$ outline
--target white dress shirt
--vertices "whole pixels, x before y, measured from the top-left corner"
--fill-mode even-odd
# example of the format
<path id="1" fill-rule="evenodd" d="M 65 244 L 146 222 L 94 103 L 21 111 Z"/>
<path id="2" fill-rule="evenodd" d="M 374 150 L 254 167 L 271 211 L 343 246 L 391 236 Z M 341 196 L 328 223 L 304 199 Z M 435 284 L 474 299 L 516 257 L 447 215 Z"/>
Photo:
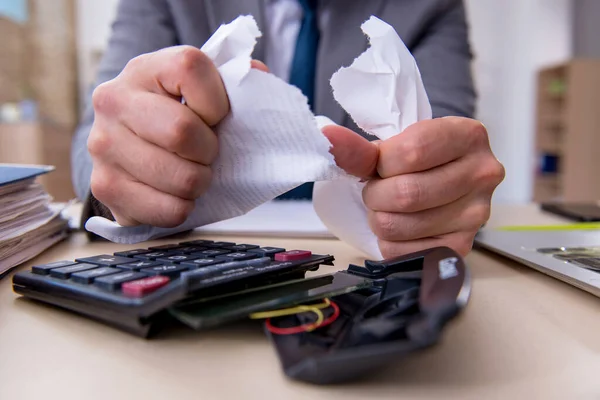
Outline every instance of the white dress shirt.
<path id="1" fill-rule="evenodd" d="M 297 38 L 300 29 L 303 16 L 303 12 L 302 7 L 297 0 L 269 0 L 265 9 L 266 17 L 266 57 L 265 62 L 271 73 L 288 82 Z"/>

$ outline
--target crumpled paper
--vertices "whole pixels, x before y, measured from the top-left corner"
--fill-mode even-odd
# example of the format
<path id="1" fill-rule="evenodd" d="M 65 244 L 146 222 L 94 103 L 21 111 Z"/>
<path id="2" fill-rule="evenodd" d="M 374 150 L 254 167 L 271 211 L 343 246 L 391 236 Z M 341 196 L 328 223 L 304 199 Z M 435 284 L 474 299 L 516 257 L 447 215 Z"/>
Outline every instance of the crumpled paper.
<path id="1" fill-rule="evenodd" d="M 159 228 L 146 225 L 125 227 L 101 217 L 92 217 L 86 224 L 86 229 L 114 242 L 129 244 L 158 238 L 239 216 L 305 182 L 316 182 L 313 200 L 315 211 L 332 233 L 373 259 L 382 259 L 375 235 L 368 226 L 366 209 L 360 192 L 365 185 L 340 169 L 329 152 L 331 145 L 321 132 L 321 127 L 334 123 L 325 117 L 313 115 L 301 91 L 271 74 L 250 68 L 251 54 L 261 34 L 252 16 L 240 16 L 229 24 L 222 25 L 201 49 L 211 58 L 219 70 L 230 100 L 231 112 L 215 129 L 219 142 L 219 155 L 213 164 L 213 180 L 207 192 L 196 201 L 194 211 L 183 224 L 174 228 Z M 372 17 L 361 26 L 370 39 L 370 48 L 357 58 L 352 65 L 335 73 L 331 80 L 334 97 L 364 131 L 385 139 L 397 134 L 416 121 L 431 117 L 431 110 L 415 61 L 393 28 L 376 17 Z"/>
<path id="2" fill-rule="evenodd" d="M 387 139 L 400 133 L 415 122 L 432 118 L 432 110 L 415 60 L 393 28 L 376 17 L 372 17 L 360 27 L 370 40 L 370 47 L 353 62 L 351 66 L 339 70 L 331 77 L 334 98 L 348 113 L 362 130 L 383 140 Z M 315 210 L 326 227 L 339 239 L 362 251 L 371 258 L 379 260 L 383 258 L 377 240 L 369 226 L 367 216 L 367 210 L 362 198 L 362 191 L 367 184 L 345 179 L 315 183 L 313 194 L 313 202 Z"/>

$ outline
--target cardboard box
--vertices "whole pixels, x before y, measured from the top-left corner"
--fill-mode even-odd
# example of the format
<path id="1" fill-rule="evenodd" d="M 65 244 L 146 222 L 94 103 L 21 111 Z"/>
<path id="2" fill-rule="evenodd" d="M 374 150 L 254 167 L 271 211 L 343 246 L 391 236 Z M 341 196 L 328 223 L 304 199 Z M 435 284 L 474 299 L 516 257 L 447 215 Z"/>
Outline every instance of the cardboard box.
<path id="1" fill-rule="evenodd" d="M 36 103 L 38 117 L 36 121 L 11 124 L 0 124 L 0 162 L 15 163 L 48 164 L 56 167 L 55 171 L 41 179 L 49 193 L 58 201 L 65 201 L 74 197 L 71 181 L 70 154 L 71 141 L 78 121 L 78 99 L 75 16 L 75 0 L 28 0 L 28 11 L 27 22 L 20 24 L 7 18 L 0 17 L 0 103 L 15 103 L 25 100 L 31 100 Z"/>
<path id="2" fill-rule="evenodd" d="M 0 103 L 18 102 L 24 99 L 27 94 L 28 79 L 27 68 L 25 64 L 27 49 L 26 25 L 20 24 L 6 17 L 0 16 Z"/>

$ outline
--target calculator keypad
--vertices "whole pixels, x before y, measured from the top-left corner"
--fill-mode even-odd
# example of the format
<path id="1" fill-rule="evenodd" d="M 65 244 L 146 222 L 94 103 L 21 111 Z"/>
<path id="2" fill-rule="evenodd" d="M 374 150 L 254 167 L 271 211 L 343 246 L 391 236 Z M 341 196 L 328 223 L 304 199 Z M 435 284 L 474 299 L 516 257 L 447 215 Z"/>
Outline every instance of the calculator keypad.
<path id="1" fill-rule="evenodd" d="M 111 291 L 119 290 L 123 283 L 147 277 L 148 276 L 144 274 L 139 272 L 129 271 L 127 272 L 120 272 L 122 273 L 97 278 L 94 283 L 101 288 Z"/>
<path id="2" fill-rule="evenodd" d="M 57 279 L 68 285 L 77 285 L 128 297 L 141 298 L 175 281 L 181 281 L 198 285 L 241 279 L 247 276 L 288 268 L 294 264 L 290 261 L 307 259 L 311 256 L 311 252 L 300 250 L 287 251 L 283 248 L 273 247 L 262 247 L 248 243 L 239 244 L 221 241 L 197 240 L 173 244 L 116 252 L 112 255 L 105 254 L 89 257 L 78 258 L 74 261 L 59 261 L 48 264 L 33 266 L 32 273 L 50 277 L 47 279 Z"/>

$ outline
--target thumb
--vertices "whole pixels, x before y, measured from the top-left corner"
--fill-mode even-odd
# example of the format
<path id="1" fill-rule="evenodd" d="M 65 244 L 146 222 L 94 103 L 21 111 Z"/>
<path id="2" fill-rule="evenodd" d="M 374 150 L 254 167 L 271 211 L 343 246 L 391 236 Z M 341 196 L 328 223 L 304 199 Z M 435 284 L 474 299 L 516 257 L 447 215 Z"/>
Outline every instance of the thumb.
<path id="1" fill-rule="evenodd" d="M 353 131 L 345 127 L 334 125 L 322 127 L 322 131 L 332 145 L 330 152 L 334 157 L 336 164 L 347 173 L 363 179 L 368 179 L 377 175 L 377 166 L 379 154 L 379 147 L 377 143 L 369 141 Z"/>

